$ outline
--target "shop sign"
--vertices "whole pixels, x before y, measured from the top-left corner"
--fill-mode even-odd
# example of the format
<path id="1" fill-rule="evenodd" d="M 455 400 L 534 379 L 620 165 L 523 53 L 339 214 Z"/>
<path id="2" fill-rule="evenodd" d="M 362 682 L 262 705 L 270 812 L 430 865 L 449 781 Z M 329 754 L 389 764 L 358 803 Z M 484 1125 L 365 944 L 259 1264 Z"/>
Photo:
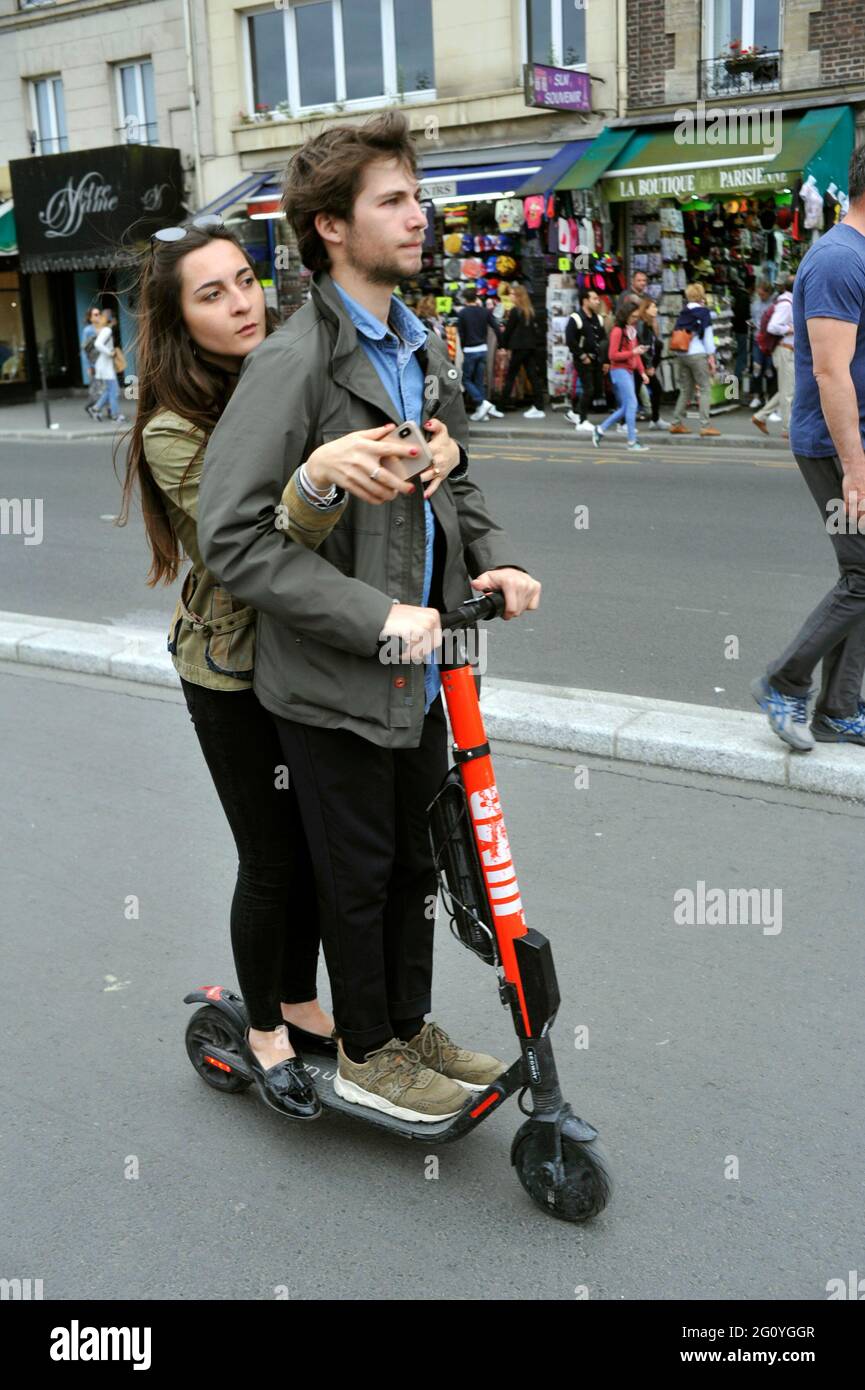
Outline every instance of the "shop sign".
<path id="1" fill-rule="evenodd" d="M 525 102 L 529 106 L 570 111 L 591 112 L 591 78 L 589 73 L 534 63 L 524 65 L 524 86 Z"/>
<path id="2" fill-rule="evenodd" d="M 422 181 L 423 194 L 425 199 L 448 198 L 456 197 L 458 192 L 457 181 L 452 179 L 450 180 L 442 180 L 435 182 L 426 180 Z"/>
<path id="3" fill-rule="evenodd" d="M 604 181 L 604 188 L 609 201 L 625 201 L 631 199 L 674 197 L 682 198 L 711 193 L 760 190 L 769 191 L 787 186 L 794 175 L 786 172 L 768 174 L 764 165 L 746 166 L 731 164 L 704 169 L 687 169 L 674 173 L 617 176 L 607 176 Z"/>
<path id="4" fill-rule="evenodd" d="M 119 145 L 110 147 L 10 161 L 10 171 L 21 254 L 41 257 L 103 252 L 108 259 L 116 248 L 130 249 L 147 238 L 153 230 L 183 220 L 183 181 L 179 151 L 155 146 Z"/>

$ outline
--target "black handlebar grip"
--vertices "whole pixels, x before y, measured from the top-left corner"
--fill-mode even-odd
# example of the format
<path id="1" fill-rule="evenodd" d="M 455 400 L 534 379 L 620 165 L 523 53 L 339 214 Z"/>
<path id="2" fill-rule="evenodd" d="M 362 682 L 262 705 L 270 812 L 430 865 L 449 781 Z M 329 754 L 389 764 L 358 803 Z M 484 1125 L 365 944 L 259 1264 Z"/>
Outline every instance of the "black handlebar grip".
<path id="1" fill-rule="evenodd" d="M 460 628 L 479 620 L 488 619 L 501 616 L 505 608 L 505 598 L 502 591 L 496 590 L 485 593 L 481 597 L 467 600 L 454 611 L 440 613 L 440 625 L 442 630 Z"/>

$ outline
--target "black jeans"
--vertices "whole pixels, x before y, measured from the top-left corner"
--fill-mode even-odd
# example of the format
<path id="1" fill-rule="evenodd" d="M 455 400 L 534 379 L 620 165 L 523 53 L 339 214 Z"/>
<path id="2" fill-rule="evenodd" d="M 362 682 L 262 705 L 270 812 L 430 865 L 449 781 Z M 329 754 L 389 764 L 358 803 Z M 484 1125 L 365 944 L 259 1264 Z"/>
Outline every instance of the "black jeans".
<path id="1" fill-rule="evenodd" d="M 586 420 L 593 407 L 594 399 L 604 397 L 603 379 L 600 364 L 595 358 L 587 363 L 574 358 L 577 375 L 575 382 L 573 409 L 578 414 L 581 421 Z"/>
<path id="2" fill-rule="evenodd" d="M 647 389 L 649 394 L 651 405 L 651 420 L 655 423 L 659 422 L 662 391 L 656 368 L 655 373 L 649 377 L 649 381 Z"/>
<path id="3" fill-rule="evenodd" d="M 768 669 L 767 675 L 772 685 L 788 695 L 806 695 L 817 663 L 822 661 L 822 682 L 816 710 L 833 718 L 845 718 L 857 715 L 865 666 L 865 536 L 854 529 L 851 534 L 829 532 L 839 569 L 839 580 L 811 614 L 789 647 Z M 843 469 L 835 456 L 813 458 L 796 455 L 796 461 L 825 523 L 837 512 L 842 493 Z M 855 527 L 855 523 L 842 518 L 842 523 Z M 826 504 L 835 504 L 828 513 Z"/>
<path id="4" fill-rule="evenodd" d="M 348 1044 L 365 1049 L 400 1033 L 396 1022 L 422 1016 L 430 1010 L 434 919 L 437 885 L 429 839 L 427 809 L 447 772 L 447 727 L 440 693 L 425 716 L 420 746 L 415 749 L 385 749 L 349 731 L 308 726 L 273 715 L 297 796 L 317 880 L 322 941 L 330 979 L 336 1030 Z"/>
<path id="5" fill-rule="evenodd" d="M 314 877 L 292 785 L 282 786 L 284 761 L 274 723 L 251 689 L 234 691 L 215 690 L 180 679 L 197 737 L 235 840 L 239 863 L 230 916 L 231 939 L 239 987 L 248 1009 L 251 1028 L 270 1031 L 283 1023 L 280 1004 L 314 1000 L 320 935 Z"/>
<path id="6" fill-rule="evenodd" d="M 506 379 L 503 391 L 503 401 L 508 402 L 514 383 L 521 367 L 525 366 L 530 380 L 534 406 L 538 409 L 543 409 L 543 386 L 537 362 L 537 356 L 535 350 L 513 349 L 511 353 Z"/>

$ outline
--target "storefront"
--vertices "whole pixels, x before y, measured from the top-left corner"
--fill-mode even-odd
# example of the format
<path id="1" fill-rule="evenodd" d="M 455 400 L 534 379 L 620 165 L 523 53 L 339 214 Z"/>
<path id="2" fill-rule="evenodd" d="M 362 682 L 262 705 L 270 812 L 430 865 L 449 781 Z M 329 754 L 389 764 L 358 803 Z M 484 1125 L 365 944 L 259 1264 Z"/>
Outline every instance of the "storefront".
<path id="1" fill-rule="evenodd" d="M 786 112 L 769 127 L 745 128 L 743 116 L 736 129 L 734 108 L 719 113 L 718 128 L 688 129 L 688 122 L 663 130 L 609 129 L 595 144 L 595 150 L 577 166 L 574 177 L 581 186 L 593 180 L 609 210 L 629 282 L 638 270 L 647 274 L 647 291 L 659 304 L 659 329 L 667 340 L 683 304 L 686 283 L 702 281 L 713 316 L 718 366 L 711 402 L 715 409 L 734 408 L 738 398 L 733 307 L 736 294 L 750 293 L 761 280 L 774 284 L 785 272 L 794 272 L 813 240 L 841 217 L 846 209 L 846 177 L 854 140 L 854 115 L 848 106 L 816 108 L 803 116 Z M 670 359 L 662 363 L 661 380 L 665 390 L 673 389 Z"/>
<path id="2" fill-rule="evenodd" d="M 249 174 L 237 184 L 198 210 L 195 215 L 218 213 L 223 217 L 225 225 L 238 239 L 250 257 L 257 277 L 264 290 L 266 303 L 284 320 L 304 302 L 308 288 L 309 275 L 302 266 L 295 238 L 281 210 L 282 184 L 277 171 L 267 170 Z"/>
<path id="3" fill-rule="evenodd" d="M 7 199 L 0 203 L 0 403 L 13 403 L 32 398 L 32 387 L 28 379 L 28 360 L 25 330 L 24 289 L 20 268 L 13 200 Z"/>
<path id="4" fill-rule="evenodd" d="M 134 375 L 134 270 L 153 230 L 184 220 L 183 181 L 179 151 L 144 145 L 119 145 L 105 148 L 10 161 L 10 171 L 18 243 L 22 316 L 19 379 L 30 399 L 40 383 L 40 356 L 48 389 L 79 388 L 86 384 L 86 364 L 80 350 L 80 339 L 87 313 L 94 304 L 112 310 L 117 320 L 115 335 L 127 357 L 127 375 Z"/>

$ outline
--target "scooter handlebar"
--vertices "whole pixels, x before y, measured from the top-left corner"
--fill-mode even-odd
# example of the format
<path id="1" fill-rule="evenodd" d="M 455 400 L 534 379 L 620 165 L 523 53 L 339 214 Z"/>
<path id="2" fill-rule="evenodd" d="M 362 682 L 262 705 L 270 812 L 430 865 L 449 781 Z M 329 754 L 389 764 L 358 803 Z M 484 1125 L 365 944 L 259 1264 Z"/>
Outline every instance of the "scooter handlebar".
<path id="1" fill-rule="evenodd" d="M 440 613 L 440 624 L 442 631 L 464 628 L 480 620 L 503 616 L 505 606 L 505 596 L 501 590 L 485 592 L 481 597 L 467 600 L 454 611 Z"/>

